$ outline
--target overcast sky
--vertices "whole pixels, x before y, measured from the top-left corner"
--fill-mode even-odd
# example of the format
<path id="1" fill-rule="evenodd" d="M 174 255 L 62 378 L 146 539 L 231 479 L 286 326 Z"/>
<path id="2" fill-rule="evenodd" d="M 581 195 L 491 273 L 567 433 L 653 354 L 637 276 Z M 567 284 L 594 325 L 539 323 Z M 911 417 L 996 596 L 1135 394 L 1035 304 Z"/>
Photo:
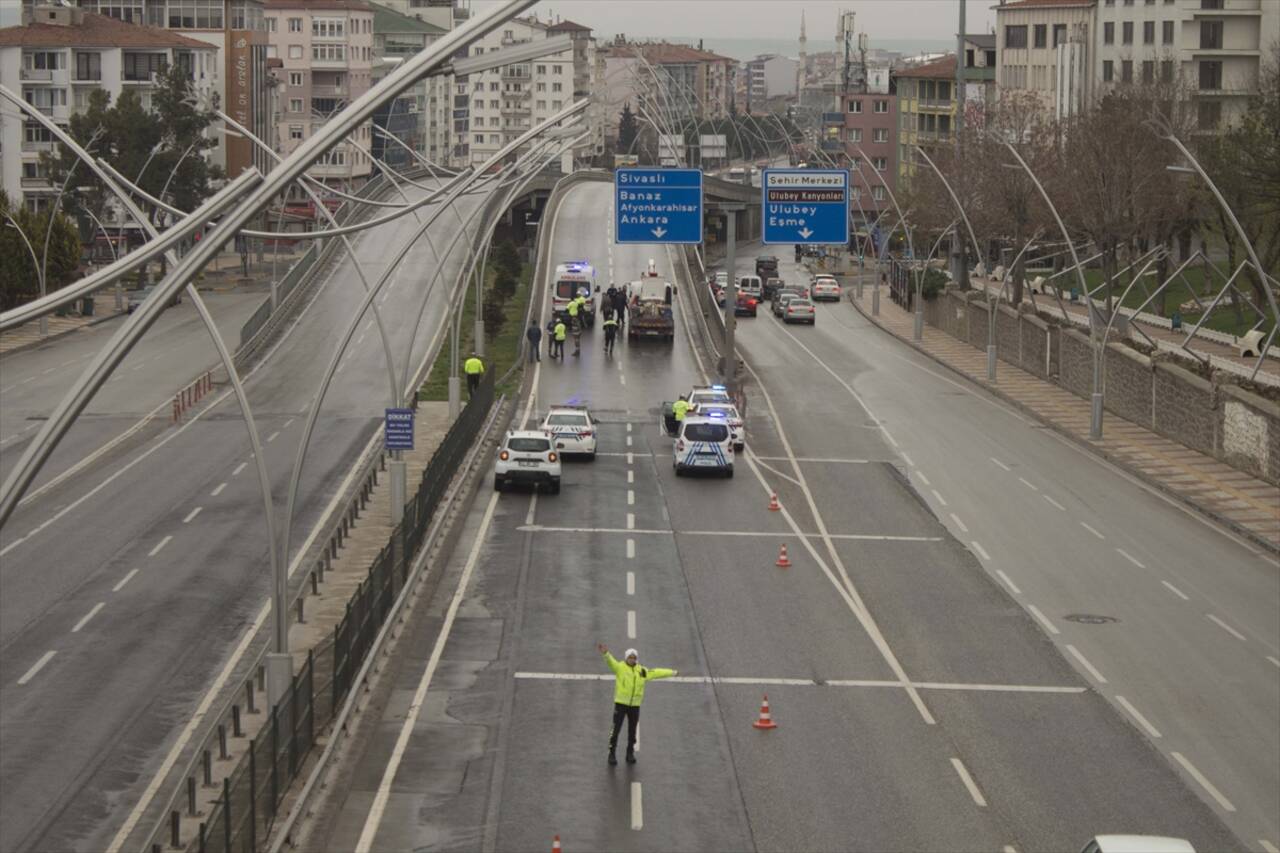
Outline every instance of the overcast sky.
<path id="1" fill-rule="evenodd" d="M 881 38 L 954 38 L 958 23 L 959 0 L 782 0 L 544 0 L 534 7 L 540 18 L 552 13 L 593 28 L 599 34 L 623 33 L 637 37 L 661 35 L 695 38 L 772 38 L 798 36 L 801 10 L 805 13 L 809 49 L 830 49 L 834 42 L 838 12 L 843 9 L 856 12 L 856 30 Z M 994 22 L 996 0 L 971 0 L 966 7 L 966 30 L 971 33 L 988 33 Z M 472 0 L 477 11 L 488 5 L 491 0 Z"/>

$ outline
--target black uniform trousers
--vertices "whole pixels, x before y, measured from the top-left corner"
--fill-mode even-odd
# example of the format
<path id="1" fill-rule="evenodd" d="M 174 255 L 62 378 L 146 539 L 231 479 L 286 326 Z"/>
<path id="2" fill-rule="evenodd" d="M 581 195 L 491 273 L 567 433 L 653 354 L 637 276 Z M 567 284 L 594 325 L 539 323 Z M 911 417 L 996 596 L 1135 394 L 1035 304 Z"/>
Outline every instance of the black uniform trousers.
<path id="1" fill-rule="evenodd" d="M 627 755 L 634 754 L 640 707 L 615 703 L 611 736 L 609 742 L 609 748 L 610 754 L 615 754 L 617 740 L 624 718 L 628 721 L 628 728 Z"/>

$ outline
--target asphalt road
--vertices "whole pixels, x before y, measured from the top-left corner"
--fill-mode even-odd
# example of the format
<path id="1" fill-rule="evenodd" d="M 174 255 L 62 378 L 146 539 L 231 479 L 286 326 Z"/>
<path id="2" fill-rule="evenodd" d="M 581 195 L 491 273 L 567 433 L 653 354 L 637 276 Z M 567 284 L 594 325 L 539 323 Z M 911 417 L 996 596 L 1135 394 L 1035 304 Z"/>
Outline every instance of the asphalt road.
<path id="1" fill-rule="evenodd" d="M 701 369 L 681 321 L 675 346 L 624 343 L 611 361 L 602 356 L 595 333 L 585 336 L 582 356 L 539 366 L 533 412 L 567 399 L 589 404 L 602 421 L 598 459 L 565 466 L 563 492 L 557 497 L 482 491 L 435 600 L 411 627 L 349 763 L 339 774 L 310 849 L 540 849 L 559 834 L 566 850 L 895 849 L 1073 850 L 1101 831 L 1185 836 L 1203 851 L 1236 848 L 1239 842 L 1138 730 L 1063 659 L 1052 638 L 937 517 L 905 470 L 895 425 L 876 423 L 838 383 L 814 369 L 801 348 L 756 345 L 771 319 L 761 315 L 745 349 L 771 361 L 750 393 L 747 458 L 738 457 L 735 479 L 673 477 L 669 440 L 658 434 L 656 407 L 693 383 Z M 574 187 L 553 224 L 552 254 L 638 272 L 650 256 L 669 275 L 670 259 L 662 247 L 611 246 L 609 185 Z M 594 646 L 602 640 L 616 653 L 635 645 L 644 665 L 677 667 L 681 676 L 649 685 L 642 714 L 638 765 L 604 764 L 613 683 Z M 766 693 L 779 728 L 768 732 L 752 727 Z M 789 545 L 792 569 L 773 565 L 781 544 Z M 769 492 L 776 491 L 785 510 L 768 511 Z"/>
<path id="2" fill-rule="evenodd" d="M 246 430 L 235 399 L 222 390 L 207 410 L 122 458 L 91 469 L 72 483 L 18 510 L 0 535 L 0 626 L 0 850 L 104 850 L 150 781 L 216 673 L 266 600 L 270 589 L 268 543 Z M 298 322 L 245 383 L 262 438 L 277 511 L 282 508 L 308 405 L 340 334 L 364 292 L 349 260 L 341 262 Z M 370 318 L 363 321 L 323 404 L 301 482 L 292 546 L 296 551 L 356 456 L 377 428 L 390 394 L 380 337 Z M 407 356 L 410 330 L 435 261 L 425 241 L 419 240 L 378 301 L 398 368 Z M 356 250 L 373 284 L 386 267 L 390 252 L 418 228 L 412 215 L 361 235 Z M 433 291 L 421 330 L 412 342 L 415 367 L 443 320 L 443 284 Z M 440 249 L 459 224 L 448 212 L 430 230 Z M 453 253 L 442 281 L 453 282 L 463 253 Z"/>

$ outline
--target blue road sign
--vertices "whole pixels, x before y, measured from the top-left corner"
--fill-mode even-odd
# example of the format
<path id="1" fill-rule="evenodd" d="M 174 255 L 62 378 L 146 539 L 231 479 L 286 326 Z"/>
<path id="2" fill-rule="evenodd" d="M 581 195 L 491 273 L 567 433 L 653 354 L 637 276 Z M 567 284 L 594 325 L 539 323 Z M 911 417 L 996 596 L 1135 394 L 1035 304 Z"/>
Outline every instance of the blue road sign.
<path id="1" fill-rule="evenodd" d="M 761 180 L 763 237 L 764 244 L 847 244 L 849 240 L 848 193 L 848 174 L 845 170 L 765 169 Z"/>
<path id="2" fill-rule="evenodd" d="M 414 450 L 414 410 L 409 408 L 386 408 L 385 413 L 385 428 L 384 432 L 385 450 Z"/>
<path id="3" fill-rule="evenodd" d="M 620 168 L 615 171 L 615 241 L 619 243 L 662 243 L 695 244 L 702 242 L 703 204 L 703 176 L 699 169 L 647 168 Z"/>

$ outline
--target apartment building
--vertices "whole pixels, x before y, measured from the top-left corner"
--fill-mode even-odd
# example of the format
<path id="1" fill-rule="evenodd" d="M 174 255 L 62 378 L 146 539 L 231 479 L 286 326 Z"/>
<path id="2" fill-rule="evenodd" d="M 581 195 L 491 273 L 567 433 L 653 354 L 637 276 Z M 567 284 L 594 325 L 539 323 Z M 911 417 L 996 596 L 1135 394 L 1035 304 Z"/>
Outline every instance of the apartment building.
<path id="1" fill-rule="evenodd" d="M 215 49 L 215 66 L 206 106 L 211 106 L 215 99 L 233 118 L 264 138 L 270 135 L 272 81 L 266 63 L 266 36 L 263 19 L 263 0 L 59 0 L 65 5 L 70 5 L 133 25 L 144 25 L 167 30 L 207 44 Z M 211 163 L 222 167 L 232 178 L 253 164 L 264 171 L 270 168 L 269 159 L 246 139 L 217 134 L 215 146 L 207 155 Z M 29 14 L 40 0 L 21 0 L 22 8 Z M 0 0 L 0 5 L 16 5 L 18 0 Z"/>
<path id="2" fill-rule="evenodd" d="M 1238 119 L 1247 106 L 1249 97 L 1257 91 L 1260 67 L 1269 49 L 1280 37 L 1280 3 L 1275 0 L 1100 0 L 1096 7 L 1098 38 L 1092 72 L 1100 93 L 1117 84 L 1180 80 L 1196 95 L 1199 128 L 1208 132 Z"/>
<path id="3" fill-rule="evenodd" d="M 336 113 L 371 88 L 374 62 L 373 7 L 364 0 L 268 0 L 265 10 L 269 57 L 280 61 L 279 114 L 274 124 L 274 147 L 287 156 Z M 372 163 L 368 154 L 372 139 L 372 121 L 363 122 L 347 140 L 332 147 L 307 170 L 310 177 L 348 189 L 363 183 L 372 173 Z M 296 187 L 296 200 L 304 198 Z"/>
<path id="4" fill-rule="evenodd" d="M 956 54 L 949 54 L 944 57 L 895 71 L 898 115 L 897 169 L 900 182 L 906 182 L 917 172 L 920 160 L 915 145 L 927 148 L 933 145 L 951 144 L 959 100 L 956 88 Z"/>
<path id="5" fill-rule="evenodd" d="M 197 97 L 209 97 L 218 81 L 217 51 L 212 46 L 167 30 L 123 22 L 71 6 L 35 6 L 29 11 L 26 25 L 0 28 L 0 83 L 22 93 L 23 99 L 62 126 L 68 124 L 73 113 L 86 109 L 91 91 L 105 89 L 115 101 L 125 90 L 135 91 L 148 109 L 158 74 L 174 64 L 187 69 Z M 41 153 L 55 151 L 57 144 L 53 134 L 6 101 L 0 103 L 0 172 L 5 190 L 34 210 L 49 205 L 61 187 L 51 185 L 39 162 Z"/>
<path id="6" fill-rule="evenodd" d="M 1007 93 L 1021 93 L 1037 99 L 1045 113 L 1060 118 L 1078 114 L 1093 97 L 1091 65 L 1095 38 L 1095 0 L 1019 0 L 997 6 L 997 32 L 998 40 L 996 79 L 999 92 L 1002 97 Z"/>
<path id="7" fill-rule="evenodd" d="M 590 91 L 595 66 L 594 45 L 588 28 L 569 22 L 544 21 L 532 16 L 513 19 L 469 47 L 470 56 L 479 56 L 511 46 L 565 34 L 571 37 L 571 48 L 524 63 L 512 64 L 453 79 L 453 127 L 450 166 L 459 167 L 484 162 L 510 141 L 575 101 L 575 91 Z M 592 137 L 575 149 L 574 156 L 586 158 L 593 157 L 602 138 L 602 130 L 597 127 Z"/>
<path id="8" fill-rule="evenodd" d="M 675 122 L 689 122 L 726 117 L 733 102 L 737 77 L 737 62 L 731 59 L 699 48 L 663 42 L 628 42 L 620 36 L 604 50 L 604 71 L 601 85 L 606 116 L 611 117 L 605 132 L 611 137 L 616 136 L 618 114 L 626 102 L 645 120 L 644 113 Z"/>
<path id="9" fill-rule="evenodd" d="M 374 130 L 370 150 L 376 160 L 384 162 L 398 170 L 417 166 L 413 152 L 426 156 L 430 132 L 429 122 L 431 102 L 432 77 L 417 81 L 412 88 L 381 107 L 373 116 Z M 401 13 L 379 3 L 369 3 L 373 11 L 374 58 L 372 82 L 375 84 L 397 68 L 404 60 L 420 52 L 443 35 L 445 30 L 424 20 Z M 381 128 L 396 137 L 402 145 L 386 139 L 376 128 Z"/>
<path id="10" fill-rule="evenodd" d="M 799 61 L 775 54 L 763 54 L 744 64 L 745 87 L 744 91 L 749 103 L 762 104 L 771 97 L 796 97 L 799 75 Z"/>

